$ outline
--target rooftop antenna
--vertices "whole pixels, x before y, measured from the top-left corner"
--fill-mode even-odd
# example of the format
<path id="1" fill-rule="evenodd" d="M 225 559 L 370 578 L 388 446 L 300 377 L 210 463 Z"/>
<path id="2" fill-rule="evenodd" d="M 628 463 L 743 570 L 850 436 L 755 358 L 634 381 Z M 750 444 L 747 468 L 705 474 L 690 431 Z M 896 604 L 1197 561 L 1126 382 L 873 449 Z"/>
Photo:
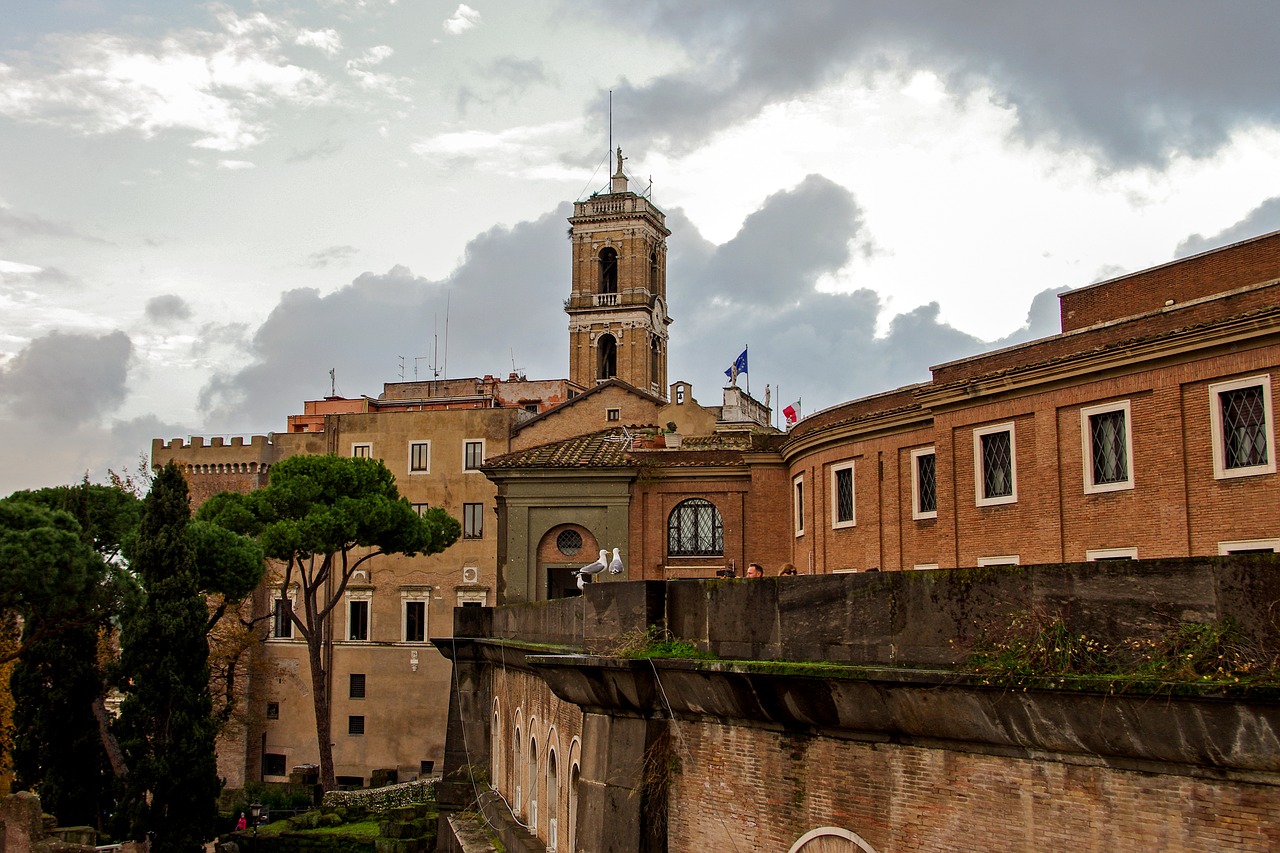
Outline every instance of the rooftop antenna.
<path id="1" fill-rule="evenodd" d="M 444 353 L 443 376 L 447 381 L 448 336 L 451 297 L 451 292 L 446 291 L 446 315 L 445 332 Z"/>
<path id="2" fill-rule="evenodd" d="M 510 351 L 511 355 L 512 371 L 512 375 L 523 381 L 524 376 L 521 368 L 517 368 L 513 347 Z"/>
<path id="3" fill-rule="evenodd" d="M 399 379 L 403 382 L 405 378 L 405 355 L 397 355 L 399 366 L 398 367 Z"/>
<path id="4" fill-rule="evenodd" d="M 335 368 L 330 368 L 329 374 L 331 381 L 331 396 L 336 396 L 336 377 Z"/>
<path id="5" fill-rule="evenodd" d="M 607 151 L 606 163 L 613 153 L 612 116 L 612 90 L 609 90 L 608 105 L 608 131 L 609 143 Z"/>

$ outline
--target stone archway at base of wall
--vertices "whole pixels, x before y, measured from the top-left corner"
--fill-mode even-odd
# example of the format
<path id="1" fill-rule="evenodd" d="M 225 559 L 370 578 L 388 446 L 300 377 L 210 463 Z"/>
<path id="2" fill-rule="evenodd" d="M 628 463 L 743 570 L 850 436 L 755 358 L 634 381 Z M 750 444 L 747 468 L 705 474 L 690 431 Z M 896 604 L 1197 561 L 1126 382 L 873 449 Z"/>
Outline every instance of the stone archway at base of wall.
<path id="1" fill-rule="evenodd" d="M 801 836 L 790 848 L 789 853 L 859 853 L 878 853 L 875 849 L 857 834 L 837 827 L 822 827 L 810 831 Z"/>

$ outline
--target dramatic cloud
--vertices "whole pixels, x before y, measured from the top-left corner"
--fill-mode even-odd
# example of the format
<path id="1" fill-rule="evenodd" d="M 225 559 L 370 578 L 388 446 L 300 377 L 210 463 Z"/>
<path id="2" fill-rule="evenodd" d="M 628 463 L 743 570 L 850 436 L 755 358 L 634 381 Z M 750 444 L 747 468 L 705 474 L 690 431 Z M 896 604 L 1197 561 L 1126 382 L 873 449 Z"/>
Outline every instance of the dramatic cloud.
<path id="1" fill-rule="evenodd" d="M 73 425 L 91 422 L 112 411 L 123 401 L 126 393 L 126 375 L 133 347 L 128 335 L 118 331 L 100 336 L 55 331 L 33 341 L 0 369 L 0 399 L 4 400 L 8 411 L 18 413 L 43 425 Z"/>
<path id="2" fill-rule="evenodd" d="M 215 431 L 279 430 L 288 414 L 299 412 L 303 401 L 328 394 L 328 369 L 335 368 L 339 394 L 379 394 L 383 382 L 398 380 L 402 356 L 404 378 L 427 377 L 435 366 L 451 377 L 508 373 L 513 363 L 534 379 L 566 376 L 568 335 L 561 302 L 569 293 L 568 250 L 563 240 L 567 205 L 535 221 L 489 231 L 469 243 L 463 264 L 445 281 L 428 281 L 399 266 L 383 274 L 368 273 L 328 296 L 311 289 L 288 292 L 253 336 L 248 350 L 254 361 L 242 370 L 218 374 L 202 391 L 201 402 Z M 860 213 L 850 193 L 823 178 L 812 175 L 791 190 L 771 196 L 734 239 L 718 247 L 706 242 L 679 211 L 670 212 L 669 299 L 673 318 L 670 378 L 692 381 L 703 403 L 714 404 L 725 379 L 721 373 L 746 344 L 751 347 L 751 392 L 762 398 L 765 384 L 783 384 L 783 395 L 804 397 L 807 410 L 929 378 L 928 366 L 979 352 L 991 345 L 940 323 L 936 303 L 892 319 L 885 338 L 876 338 L 876 324 L 885 306 L 875 292 L 827 293 L 818 289 L 819 280 L 843 267 L 860 236 Z M 1053 292 L 1037 296 L 1026 327 L 998 345 L 1057 332 L 1057 307 Z"/>
<path id="3" fill-rule="evenodd" d="M 190 306 L 182 297 L 175 294 L 166 294 L 154 297 L 147 301 L 145 308 L 145 317 L 153 323 L 167 324 L 189 320 L 192 315 Z"/>
<path id="4" fill-rule="evenodd" d="M 1250 212 L 1243 220 L 1214 235 L 1206 236 L 1198 234 L 1188 237 L 1178 245 L 1175 255 L 1178 259 L 1275 231 L 1280 230 L 1280 196 L 1269 199 Z"/>
<path id="5" fill-rule="evenodd" d="M 667 0 L 628 7 L 599 4 L 598 13 L 613 20 L 624 15 L 654 34 L 680 44 L 695 61 L 687 70 L 614 86 L 614 106 L 623 125 L 684 149 L 768 105 L 799 97 L 856 69 L 929 67 L 959 89 L 992 88 L 1017 108 L 1025 134 L 1099 148 L 1117 163 L 1162 162 L 1173 152 L 1208 153 L 1250 120 L 1275 121 L 1280 115 L 1280 102 L 1274 97 L 1280 69 L 1271 59 L 1278 12 L 1273 3 L 1251 0 L 1224 6 L 1192 2 L 1115 4 L 1098 0 L 1058 5 L 958 4 L 941 0 L 908 4 L 850 4 L 837 0 L 786 5 L 760 0 L 690 4 Z"/>
<path id="6" fill-rule="evenodd" d="M 280 53 L 278 26 L 260 13 L 242 18 L 225 9 L 219 18 L 220 30 L 183 30 L 153 42 L 104 33 L 47 36 L 23 66 L 0 64 L 0 114 L 18 120 L 69 127 L 90 135 L 130 130 L 149 138 L 163 131 L 180 130 L 195 134 L 194 146 L 227 152 L 243 149 L 259 143 L 267 133 L 266 115 L 283 103 L 313 104 L 328 98 L 328 86 L 317 73 L 288 62 Z"/>

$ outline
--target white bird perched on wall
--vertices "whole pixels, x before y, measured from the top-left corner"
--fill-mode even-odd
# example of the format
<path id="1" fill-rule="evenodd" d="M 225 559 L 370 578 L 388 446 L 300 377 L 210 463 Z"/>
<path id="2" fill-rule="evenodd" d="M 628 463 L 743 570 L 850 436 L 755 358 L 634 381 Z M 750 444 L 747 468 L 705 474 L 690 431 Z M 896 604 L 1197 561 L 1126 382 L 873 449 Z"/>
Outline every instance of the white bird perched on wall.
<path id="1" fill-rule="evenodd" d="M 622 573 L 624 569 L 619 549 L 615 547 L 612 554 L 612 559 L 609 564 L 609 572 L 612 574 L 617 575 Z"/>
<path id="2" fill-rule="evenodd" d="M 581 568 L 577 571 L 579 586 L 581 589 L 587 578 L 592 578 L 606 569 L 608 561 L 606 550 L 602 549 L 599 552 L 599 557 L 596 561 Z"/>

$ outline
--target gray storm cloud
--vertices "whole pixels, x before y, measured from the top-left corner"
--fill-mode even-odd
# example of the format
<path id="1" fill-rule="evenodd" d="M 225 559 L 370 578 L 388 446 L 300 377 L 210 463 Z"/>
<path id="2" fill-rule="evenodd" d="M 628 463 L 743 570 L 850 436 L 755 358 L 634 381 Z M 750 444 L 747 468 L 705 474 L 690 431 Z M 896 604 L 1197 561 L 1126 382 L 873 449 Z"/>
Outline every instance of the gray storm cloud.
<path id="1" fill-rule="evenodd" d="M 567 369 L 567 322 L 561 306 L 570 289 L 567 248 L 563 239 L 567 205 L 534 221 L 489 230 L 469 243 L 462 265 L 446 280 L 429 281 L 400 266 L 381 274 L 367 273 L 332 294 L 306 288 L 288 292 L 249 341 L 252 363 L 240 370 L 216 375 L 202 391 L 201 402 L 214 430 L 279 430 L 287 415 L 329 392 L 328 369 L 335 368 L 339 394 L 378 394 L 384 381 L 427 377 L 434 365 L 452 376 L 507 375 L 513 363 L 533 378 L 564 377 Z M 859 235 L 862 217 L 851 193 L 821 176 L 810 176 L 793 188 L 770 196 L 733 239 L 717 247 L 704 240 L 680 211 L 670 212 L 669 297 L 673 316 L 670 377 L 692 381 L 703 402 L 714 402 L 725 379 L 721 373 L 746 343 L 751 348 L 752 392 L 762 397 L 765 383 L 783 383 L 783 392 L 823 406 L 927 378 L 929 365 L 982 351 L 992 345 L 951 328 L 939 319 L 937 305 L 924 306 L 893 319 L 883 339 L 874 334 L 883 303 L 874 292 L 828 293 L 817 290 L 816 281 L 844 266 Z M 998 344 L 1056 332 L 1056 298 L 1037 295 L 1026 327 Z"/>
<path id="2" fill-rule="evenodd" d="M 133 350 L 132 342 L 124 332 L 118 331 L 99 336 L 55 331 L 34 340 L 0 369 L 0 399 L 7 400 L 12 410 L 47 426 L 64 427 L 90 422 L 113 411 L 125 399 L 127 370 Z"/>
<path id="3" fill-rule="evenodd" d="M 193 315 L 190 306 L 182 297 L 175 294 L 164 294 L 149 299 L 145 306 L 145 316 L 150 322 L 165 325 L 188 320 Z"/>
<path id="4" fill-rule="evenodd" d="M 1227 4 L 1208 4 L 1194 1 L 1109 3 L 1098 0 L 1067 4 L 956 3 L 945 0 L 909 3 L 850 3 L 834 0 L 789 4 L 752 0 L 690 4 L 669 0 L 630 6 L 596 5 L 597 13 L 682 45 L 693 60 L 686 69 L 639 83 L 624 81 L 612 88 L 616 122 L 632 134 L 682 150 L 690 149 L 726 125 L 854 71 L 893 68 L 899 61 L 934 70 L 960 92 L 990 85 L 1019 110 L 1020 130 L 1028 136 L 1094 149 L 1115 165 L 1163 161 L 1172 153 L 1210 154 L 1236 127 L 1280 117 L 1280 102 L 1273 96 L 1280 78 L 1272 36 L 1280 27 L 1280 6 L 1254 0 Z"/>

